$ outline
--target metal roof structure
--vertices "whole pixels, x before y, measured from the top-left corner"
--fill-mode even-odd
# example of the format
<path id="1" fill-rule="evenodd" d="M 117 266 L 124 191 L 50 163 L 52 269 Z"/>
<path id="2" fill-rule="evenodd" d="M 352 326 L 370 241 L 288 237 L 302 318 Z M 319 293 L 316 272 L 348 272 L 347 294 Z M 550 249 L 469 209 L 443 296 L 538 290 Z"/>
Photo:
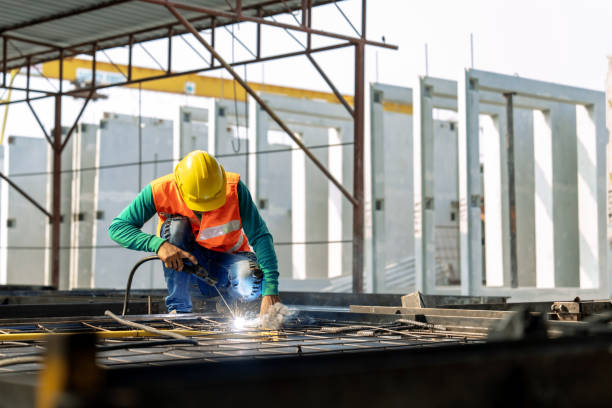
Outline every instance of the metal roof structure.
<path id="1" fill-rule="evenodd" d="M 60 271 L 61 171 L 62 153 L 89 102 L 98 90 L 114 86 L 121 86 L 220 69 L 226 70 L 234 79 L 305 154 L 353 206 L 353 291 L 363 292 L 365 194 L 364 189 L 365 79 L 365 49 L 367 45 L 396 49 L 394 45 L 368 40 L 366 36 L 366 0 L 361 0 L 361 24 L 358 30 L 338 6 L 339 15 L 349 23 L 356 35 L 352 36 L 313 28 L 313 7 L 337 2 L 330 0 L 150 0 L 68 1 L 42 0 L 35 3 L 18 4 L 9 0 L 0 0 L 0 47 L 1 87 L 22 93 L 21 99 L 0 101 L 0 106 L 12 103 L 26 103 L 53 151 L 51 210 L 47 209 L 1 172 L 0 177 L 46 215 L 51 223 L 51 286 L 60 288 Z M 305 56 L 354 120 L 353 186 L 351 191 L 334 176 L 245 80 L 235 71 L 233 67 L 297 56 Z M 215 45 L 216 27 L 245 22 L 256 24 L 256 50 L 249 52 L 254 58 L 228 63 Z M 313 56 L 317 53 L 349 47 L 354 49 L 354 97 L 351 103 L 343 96 Z M 165 37 L 167 44 L 167 59 L 163 74 L 144 77 L 134 77 L 132 61 L 134 43 Z M 176 70 L 173 63 L 172 40 L 175 36 L 189 32 L 210 54 L 210 60 L 202 63 L 202 67 L 185 71 Z M 127 72 L 121 72 L 126 81 L 110 84 L 97 83 L 97 52 L 116 47 L 128 46 L 128 61 Z M 295 32 L 306 34 L 306 44 L 301 44 L 302 50 L 271 54 L 263 50 L 262 26 L 275 27 L 288 33 Z M 91 55 L 91 83 L 82 86 L 64 84 L 63 65 L 66 58 L 84 54 Z M 30 85 L 30 68 L 38 63 L 53 60 L 59 63 L 59 90 L 36 89 Z M 63 96 L 82 97 L 86 100 L 66 135 L 62 133 L 62 100 Z M 43 98 L 55 98 L 55 124 L 51 133 L 45 128 L 31 102 Z M 16 86 L 8 79 L 11 69 L 26 68 L 26 86 Z M 290 13 L 295 23 L 289 24 L 277 21 L 273 15 Z M 331 45 L 314 47 L 312 37 L 321 37 L 331 40 Z M 201 33 L 204 29 L 211 35 L 205 39 Z M 299 19 L 294 13 L 299 9 Z"/>
<path id="2" fill-rule="evenodd" d="M 0 0 L 0 33 L 5 40 L 0 43 L 0 55 L 6 53 L 7 69 L 26 66 L 28 56 L 31 64 L 60 59 L 60 49 L 66 50 L 64 56 L 69 56 L 92 52 L 90 43 L 97 42 L 97 49 L 107 49 L 186 33 L 187 31 L 163 6 L 130 0 L 42 0 L 34 2 L 16 2 L 12 0 Z M 220 13 L 219 16 L 204 15 L 200 12 L 184 10 L 182 15 L 199 30 L 205 30 L 214 25 L 221 26 L 234 23 L 234 19 L 223 14 L 237 11 L 226 0 L 184 0 L 182 4 L 188 6 L 205 7 Z M 244 18 L 266 17 L 301 9 L 303 1 L 299 0 L 276 1 L 245 0 L 241 1 L 241 13 Z M 312 7 L 334 2 L 331 0 L 312 0 Z"/>

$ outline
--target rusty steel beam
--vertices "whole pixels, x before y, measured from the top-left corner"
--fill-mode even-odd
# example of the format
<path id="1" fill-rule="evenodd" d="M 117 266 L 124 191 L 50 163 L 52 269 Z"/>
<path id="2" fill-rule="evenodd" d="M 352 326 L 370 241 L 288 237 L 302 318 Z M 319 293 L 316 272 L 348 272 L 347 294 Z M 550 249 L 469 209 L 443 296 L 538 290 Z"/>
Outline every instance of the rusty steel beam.
<path id="1" fill-rule="evenodd" d="M 166 73 L 170 74 L 172 70 L 172 47 L 173 29 L 171 26 L 168 30 L 168 36 L 167 41 L 168 39 L 168 43 L 167 54 L 168 52 L 167 59 L 167 68 Z"/>
<path id="2" fill-rule="evenodd" d="M 327 169 L 295 134 L 289 128 L 264 101 L 240 76 L 217 52 L 199 33 L 172 5 L 166 5 L 171 14 L 187 28 L 194 36 L 219 62 L 227 72 L 229 72 L 234 78 L 245 90 L 249 94 L 250 94 L 261 107 L 279 127 L 286 132 L 289 137 L 300 147 L 309 158 L 325 175 L 342 193 L 353 205 L 357 205 L 357 201 L 353 196 Z"/>
<path id="3" fill-rule="evenodd" d="M 87 87 L 66 91 L 61 95 L 68 96 L 78 96 L 93 89 L 98 90 L 119 86 L 123 86 L 169 78 L 185 75 L 206 72 L 222 68 L 221 66 L 216 65 L 205 68 L 201 68 L 169 74 L 165 74 L 148 77 L 129 80 L 119 83 L 95 86 L 97 88 Z M 306 50 L 280 54 L 272 56 L 241 61 L 229 64 L 232 66 L 238 66 L 264 62 L 278 59 L 287 58 L 305 55 Z M 45 93 L 45 95 L 17 100 L 0 102 L 0 106 L 8 104 L 13 104 L 20 103 L 42 99 L 57 95 L 53 92 L 30 89 L 31 92 Z M 310 50 L 311 54 L 349 47 L 352 43 L 341 43 L 318 48 Z M 128 67 L 128 77 L 130 76 L 131 64 Z M 19 89 L 20 90 L 26 91 L 29 89 Z"/>
<path id="4" fill-rule="evenodd" d="M 364 287 L 364 221 L 365 211 L 364 178 L 364 134 L 365 130 L 364 119 L 365 111 L 364 107 L 365 101 L 365 64 L 364 59 L 365 45 L 363 43 L 355 45 L 355 82 L 354 86 L 355 90 L 354 101 L 354 148 L 353 179 L 354 185 L 353 189 L 356 202 L 354 206 L 353 215 L 353 293 L 363 293 Z"/>
<path id="5" fill-rule="evenodd" d="M 351 116 L 354 117 L 355 113 L 353 109 L 336 87 L 334 84 L 324 71 L 310 54 L 311 53 L 305 53 L 306 56 L 314 67 L 318 72 L 331 89 L 334 94 L 338 100 L 346 109 Z"/>
<path id="6" fill-rule="evenodd" d="M 201 68 L 169 74 L 166 73 L 149 77 L 135 79 L 118 83 L 95 86 L 97 90 L 119 86 L 122 86 L 170 78 L 185 75 L 211 71 L 223 68 L 222 66 L 216 65 L 205 68 Z M 249 60 L 239 61 L 232 63 L 228 63 L 231 67 L 264 62 L 278 59 L 294 57 L 304 55 L 306 50 L 299 51 L 260 58 L 259 59 L 255 58 Z M 353 44 L 348 43 L 341 43 L 318 48 L 309 51 L 313 53 L 323 52 L 348 47 Z M 64 92 L 63 95 L 71 96 L 71 95 L 91 90 L 91 87 L 86 87 Z"/>
<path id="7" fill-rule="evenodd" d="M 231 19 L 240 22 L 251 22 L 255 23 L 259 22 L 265 25 L 317 35 L 348 41 L 355 44 L 364 42 L 367 45 L 397 50 L 397 46 L 375 41 L 367 40 L 364 37 L 358 38 L 311 28 L 310 26 L 306 27 L 283 23 L 275 21 L 271 21 L 256 17 L 252 17 L 230 12 L 221 11 L 204 7 L 190 5 L 164 0 L 138 0 L 144 2 L 169 7 L 186 11 L 198 12 L 206 15 Z"/>
<path id="8" fill-rule="evenodd" d="M 3 64 L 2 75 L 3 79 L 2 80 L 3 87 L 6 87 L 6 83 L 7 65 L 8 61 L 7 60 L 7 48 L 8 40 L 6 36 L 3 36 L 3 56 L 2 54 Z"/>
<path id="9" fill-rule="evenodd" d="M 513 100 L 513 93 L 504 93 L 506 100 L 507 138 L 506 142 L 507 156 L 508 185 L 509 205 L 510 237 L 510 279 L 511 287 L 515 288 L 518 287 L 518 271 L 517 248 L 517 233 L 516 210 L 516 195 L 515 172 L 514 129 Z"/>
<path id="10" fill-rule="evenodd" d="M 59 289 L 60 265 L 60 239 L 61 217 L 61 178 L 62 140 L 61 117 L 62 104 L 61 103 L 61 95 L 55 95 L 55 125 L 53 131 L 53 146 L 52 151 L 53 155 L 52 172 L 52 216 L 51 271 L 51 284 L 55 289 Z"/>
<path id="11" fill-rule="evenodd" d="M 171 24 L 164 24 L 144 29 L 140 29 L 132 32 L 119 34 L 97 39 L 97 43 L 103 43 L 121 38 L 129 38 L 135 35 L 163 29 L 163 28 L 170 29 L 178 24 L 175 23 Z M 66 53 L 65 57 L 73 56 L 84 53 L 83 47 L 90 46 L 93 42 L 91 41 L 75 44 L 65 48 Z M 301 31 L 302 26 L 287 25 L 282 23 L 264 20 L 265 14 L 261 18 L 257 17 L 245 17 L 260 23 L 283 28 L 291 27 L 297 30 Z M 50 49 L 29 54 L 12 57 L 6 60 L 7 63 L 20 60 L 26 57 L 34 57 L 57 52 L 57 49 Z M 216 25 L 215 16 L 205 15 L 190 18 L 189 21 L 193 23 L 207 19 L 211 19 L 211 30 L 214 39 L 214 32 Z M 305 0 L 309 11 L 307 14 L 307 27 L 309 30 L 312 25 L 312 0 Z M 390 48 L 397 49 L 397 46 L 390 45 L 378 42 L 372 42 L 368 41 L 368 45 L 383 46 Z M 51 60 L 51 56 L 47 58 L 38 59 L 34 62 L 38 63 Z M 324 31 L 318 31 L 315 34 L 326 36 L 334 33 L 328 33 Z M 352 42 L 364 41 L 365 37 L 361 39 L 352 37 L 346 37 L 352 39 Z M 260 5 L 261 7 L 275 3 L 274 1 Z M 309 41 L 309 49 L 311 42 L 311 35 L 310 31 L 308 35 Z M 258 6 L 254 5 L 242 9 L 248 9 L 255 8 Z M 175 35 L 184 34 L 175 29 Z M 155 37 L 147 40 L 153 40 L 161 37 Z M 117 44 L 116 47 L 129 44 Z"/>
<path id="12" fill-rule="evenodd" d="M 57 50 L 62 47 L 60 47 L 54 44 L 49 43 L 44 41 L 25 38 L 14 35 L 4 33 L 3 36 L 8 39 L 11 40 L 15 41 L 28 43 L 41 46 L 47 47 L 53 49 L 45 52 L 57 52 Z"/>
<path id="13" fill-rule="evenodd" d="M 212 16 L 211 23 L 211 45 L 214 49 L 215 47 L 216 35 L 216 18 Z M 210 60 L 211 58 L 210 65 L 211 68 L 215 66 L 214 61 L 216 60 L 211 52 Z"/>
<path id="14" fill-rule="evenodd" d="M 16 184 L 8 177 L 1 172 L 0 173 L 0 178 L 4 179 L 8 184 L 12 187 L 27 200 L 47 216 L 51 219 L 53 215 L 46 210 L 46 209 L 27 193 Z"/>

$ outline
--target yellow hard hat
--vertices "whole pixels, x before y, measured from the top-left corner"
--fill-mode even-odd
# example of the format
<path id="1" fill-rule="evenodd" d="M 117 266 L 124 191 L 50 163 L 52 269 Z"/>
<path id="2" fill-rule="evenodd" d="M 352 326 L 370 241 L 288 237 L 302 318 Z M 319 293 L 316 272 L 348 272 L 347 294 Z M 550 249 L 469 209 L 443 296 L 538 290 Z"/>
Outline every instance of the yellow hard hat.
<path id="1" fill-rule="evenodd" d="M 181 196 L 186 204 L 191 210 L 201 212 L 214 210 L 224 205 L 226 201 L 226 174 L 224 169 L 217 161 L 214 157 L 205 151 L 199 150 L 189 152 L 177 165 L 174 172 L 176 183 Z"/>

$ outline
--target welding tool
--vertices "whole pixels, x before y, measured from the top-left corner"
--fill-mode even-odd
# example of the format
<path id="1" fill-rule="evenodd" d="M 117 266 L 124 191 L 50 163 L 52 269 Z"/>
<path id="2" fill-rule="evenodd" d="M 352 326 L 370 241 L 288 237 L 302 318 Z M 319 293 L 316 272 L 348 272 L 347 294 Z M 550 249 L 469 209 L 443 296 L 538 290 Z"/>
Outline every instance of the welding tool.
<path id="1" fill-rule="evenodd" d="M 194 265 L 184 258 L 183 263 L 183 271 L 194 275 L 201 279 L 210 286 L 214 287 L 232 316 L 236 316 L 234 312 L 226 301 L 224 297 L 217 287 L 218 279 L 211 275 L 205 268 L 200 265 Z M 149 261 L 160 259 L 156 254 L 152 256 L 146 257 L 138 261 L 133 267 L 129 274 L 123 306 L 122 316 L 125 316 L 128 307 L 129 299 L 133 277 L 137 269 L 143 264 Z"/>

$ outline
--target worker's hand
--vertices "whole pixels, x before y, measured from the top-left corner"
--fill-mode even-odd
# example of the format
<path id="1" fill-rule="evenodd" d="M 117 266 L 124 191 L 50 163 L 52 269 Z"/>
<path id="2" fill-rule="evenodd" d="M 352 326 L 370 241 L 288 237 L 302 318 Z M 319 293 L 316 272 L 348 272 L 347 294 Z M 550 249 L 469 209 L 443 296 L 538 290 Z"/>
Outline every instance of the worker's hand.
<path id="1" fill-rule="evenodd" d="M 166 241 L 160 247 L 157 252 L 158 257 L 159 257 L 167 268 L 173 269 L 178 271 L 182 271 L 183 267 L 183 263 L 182 259 L 185 258 L 189 259 L 193 264 L 198 264 L 196 258 L 191 254 L 173 245 Z"/>
<path id="2" fill-rule="evenodd" d="M 275 295 L 267 295 L 262 298 L 260 310 L 260 320 L 266 314 L 270 306 L 271 306 L 276 303 L 280 303 L 280 297 Z"/>

